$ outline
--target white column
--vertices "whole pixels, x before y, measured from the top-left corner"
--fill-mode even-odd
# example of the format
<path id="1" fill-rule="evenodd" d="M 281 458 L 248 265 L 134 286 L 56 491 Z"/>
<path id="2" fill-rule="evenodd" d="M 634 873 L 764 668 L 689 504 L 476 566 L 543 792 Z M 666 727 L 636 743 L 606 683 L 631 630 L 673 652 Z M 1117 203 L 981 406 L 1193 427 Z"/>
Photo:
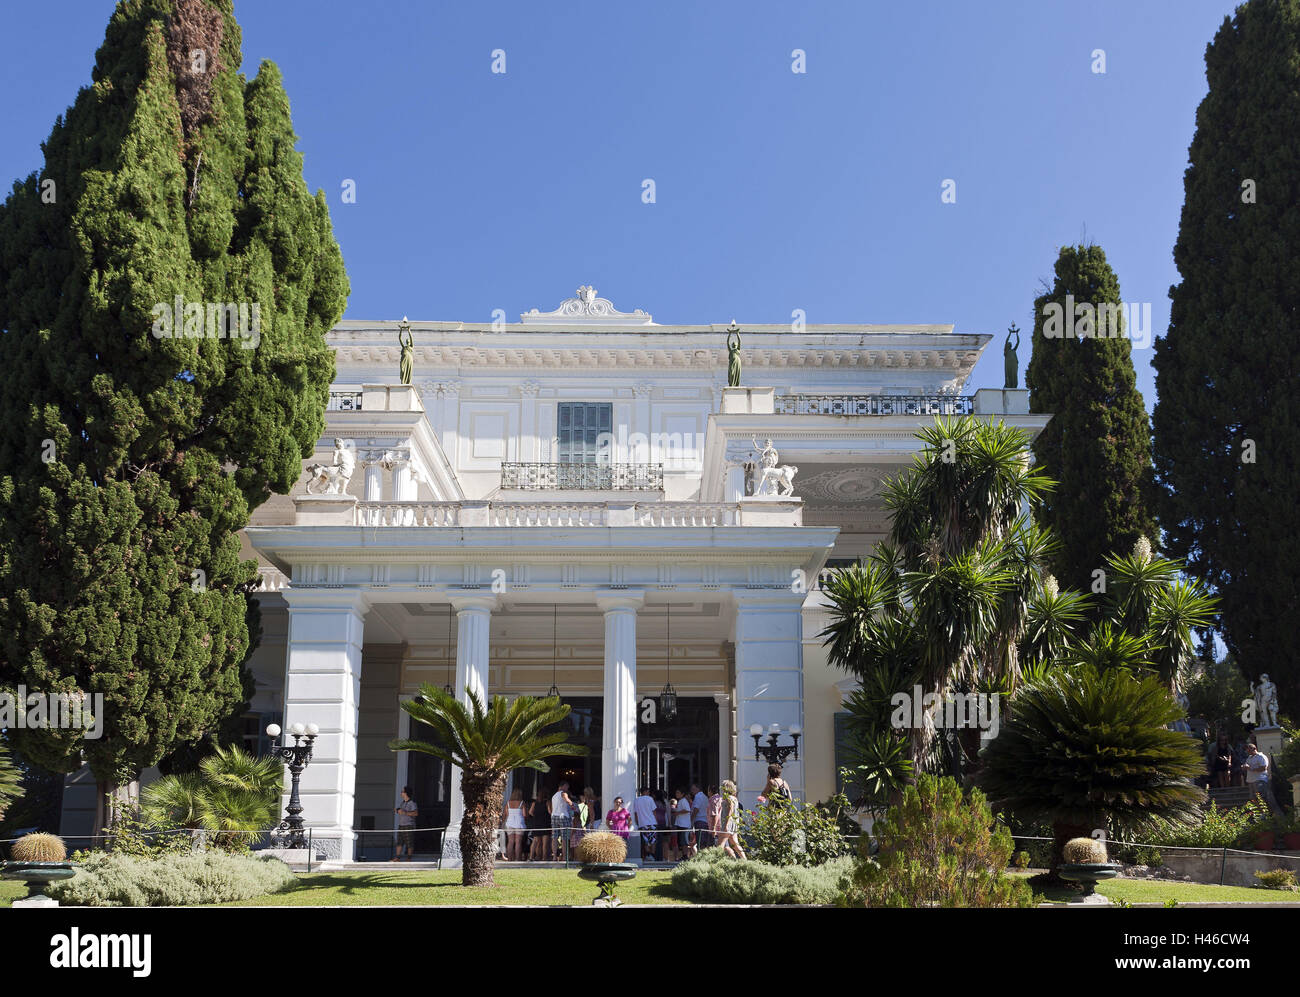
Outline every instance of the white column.
<path id="1" fill-rule="evenodd" d="M 417 498 L 410 457 L 406 454 L 393 462 L 394 500 L 402 502 L 413 501 Z"/>
<path id="2" fill-rule="evenodd" d="M 341 859 L 352 860 L 358 717 L 366 598 L 360 591 L 291 589 L 281 592 L 288 605 L 289 623 L 284 694 L 284 730 L 296 723 L 318 725 L 320 732 L 313 746 L 313 757 L 301 776 L 300 794 L 306 826 L 319 829 L 315 837 L 338 837 Z M 282 804 L 287 805 L 290 792 L 287 771 Z"/>
<path id="3" fill-rule="evenodd" d="M 608 810 L 617 796 L 622 796 L 628 807 L 636 799 L 637 761 L 636 618 L 637 609 L 644 603 L 644 593 L 619 591 L 602 593 L 597 597 L 597 604 L 604 613 L 605 628 L 604 647 L 602 779 L 600 794 L 602 803 Z"/>
<path id="4" fill-rule="evenodd" d="M 365 482 L 364 499 L 368 502 L 375 502 L 382 501 L 382 492 L 384 468 L 381 459 L 372 458 L 366 460 L 365 467 Z"/>
<path id="5" fill-rule="evenodd" d="M 733 778 L 735 757 L 734 752 L 735 746 L 731 734 L 731 695 L 723 693 L 715 693 L 713 698 L 718 707 L 718 748 L 719 754 L 718 777 L 719 785 L 723 781 Z"/>
<path id="6" fill-rule="evenodd" d="M 454 596 L 451 601 L 457 613 L 457 647 L 454 689 L 456 695 L 462 702 L 469 703 L 467 689 L 472 690 L 486 708 L 488 697 L 489 641 L 491 614 L 498 602 L 495 596 Z M 463 798 L 461 794 L 461 777 L 459 767 L 452 766 L 451 791 L 451 824 L 459 824 L 463 812 Z"/>
<path id="7" fill-rule="evenodd" d="M 781 725 L 781 745 L 790 743 L 789 729 L 793 725 L 803 726 L 802 691 L 802 607 L 807 595 L 781 590 L 737 590 L 732 593 L 736 603 L 735 627 L 737 715 L 736 719 L 738 787 L 742 804 L 752 808 L 766 781 L 767 760 L 755 761 L 749 729 L 755 722 L 764 728 L 763 743 L 773 722 Z M 796 797 L 804 798 L 803 763 L 792 758 L 784 766 L 783 775 Z"/>

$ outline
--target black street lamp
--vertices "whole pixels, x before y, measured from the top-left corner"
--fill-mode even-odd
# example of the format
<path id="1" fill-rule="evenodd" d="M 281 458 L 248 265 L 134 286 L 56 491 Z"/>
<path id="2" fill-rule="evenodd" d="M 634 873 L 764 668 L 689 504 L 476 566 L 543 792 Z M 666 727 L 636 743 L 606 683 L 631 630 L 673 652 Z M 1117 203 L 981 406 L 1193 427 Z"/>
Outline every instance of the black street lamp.
<path id="1" fill-rule="evenodd" d="M 313 744 L 320 730 L 315 723 L 304 725 L 296 722 L 288 731 L 294 738 L 294 745 L 274 745 L 271 753 L 288 765 L 292 779 L 290 799 L 286 809 L 288 815 L 275 830 L 288 832 L 290 849 L 306 849 L 299 789 L 300 775 L 312 758 Z M 280 737 L 281 729 L 278 724 L 270 724 L 266 729 L 267 735 L 273 739 Z"/>
<path id="2" fill-rule="evenodd" d="M 798 742 L 803 730 L 799 725 L 791 725 L 789 731 L 794 743 L 787 745 L 779 745 L 781 726 L 775 722 L 769 727 L 767 744 L 761 744 L 760 739 L 764 732 L 761 724 L 754 723 L 748 731 L 755 741 L 755 761 L 765 758 L 770 763 L 783 764 L 791 754 L 798 761 Z"/>

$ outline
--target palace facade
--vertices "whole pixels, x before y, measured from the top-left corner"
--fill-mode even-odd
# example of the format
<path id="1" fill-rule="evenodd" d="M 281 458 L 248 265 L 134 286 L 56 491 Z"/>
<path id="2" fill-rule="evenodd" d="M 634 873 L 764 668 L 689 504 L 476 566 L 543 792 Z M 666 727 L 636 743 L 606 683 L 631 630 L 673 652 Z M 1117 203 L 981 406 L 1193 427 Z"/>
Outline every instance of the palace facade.
<path id="1" fill-rule="evenodd" d="M 549 776 L 522 769 L 511 778 L 528 795 L 561 779 L 597 790 L 603 806 L 645 784 L 666 788 L 735 778 L 747 806 L 763 788 L 767 762 L 757 760 L 751 728 L 799 742 L 784 771 L 797 797 L 816 802 L 835 792 L 840 704 L 853 682 L 828 666 L 819 635 L 825 621 L 818 581 L 825 568 L 864 556 L 889 530 L 880 495 L 882 481 L 910 464 L 918 430 L 942 413 L 1006 420 L 1036 435 L 1050 417 L 1029 414 L 1027 390 L 965 389 L 989 337 L 938 325 L 746 325 L 740 329 L 741 387 L 728 387 L 728 325 L 658 325 L 644 311 L 620 312 L 586 286 L 554 311 L 525 313 L 517 323 L 343 321 L 328 336 L 338 362 L 322 437 L 293 495 L 274 498 L 257 511 L 245 535 L 246 552 L 262 565 L 262 640 L 251 661 L 257 690 L 245 723 L 249 748 L 267 750 L 266 724 L 315 723 L 321 731 L 302 781 L 303 814 L 318 845 L 341 859 L 369 857 L 366 832 L 391 830 L 400 787 L 412 785 L 424 828 L 455 824 L 460 806 L 456 771 L 426 755 L 390 752 L 389 740 L 423 733 L 399 707 L 425 683 L 503 695 L 559 693 L 571 706 L 570 735 L 589 749 L 584 758 L 555 759 Z M 90 834 L 95 792 L 85 769 L 69 778 L 62 829 L 67 835 Z M 411 384 L 393 383 L 409 363 Z"/>

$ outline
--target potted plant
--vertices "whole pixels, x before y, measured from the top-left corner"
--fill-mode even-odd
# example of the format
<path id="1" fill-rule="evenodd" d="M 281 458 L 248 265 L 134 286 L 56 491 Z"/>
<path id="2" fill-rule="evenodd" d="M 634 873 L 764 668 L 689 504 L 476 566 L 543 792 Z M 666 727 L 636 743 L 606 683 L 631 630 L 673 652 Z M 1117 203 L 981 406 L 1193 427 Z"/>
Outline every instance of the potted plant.
<path id="1" fill-rule="evenodd" d="M 1094 902 L 1109 903 L 1107 899 L 1095 894 L 1095 885 L 1099 881 L 1116 877 L 1120 870 L 1120 865 L 1108 861 L 1105 844 L 1101 841 L 1087 836 L 1068 840 L 1062 851 L 1063 863 L 1057 870 L 1061 878 L 1080 883 L 1084 890 L 1079 902 L 1087 903 Z"/>
<path id="2" fill-rule="evenodd" d="M 627 850 L 626 841 L 619 835 L 605 830 L 584 835 L 574 851 L 582 865 L 578 873 L 581 878 L 599 883 L 601 891 L 592 904 L 597 906 L 614 907 L 621 904 L 615 893 L 616 882 L 632 879 L 636 874 L 637 867 L 633 864 L 624 862 Z"/>
<path id="3" fill-rule="evenodd" d="M 4 863 L 0 873 L 0 878 L 23 880 L 28 884 L 28 894 L 25 901 L 15 901 L 14 905 L 47 906 L 57 906 L 57 901 L 44 895 L 43 891 L 50 883 L 71 877 L 76 873 L 72 863 L 66 861 L 66 847 L 58 836 L 46 833 L 32 833 L 19 838 L 10 848 L 10 861 Z"/>
<path id="4" fill-rule="evenodd" d="M 1274 825 L 1275 835 L 1280 840 L 1282 848 L 1286 850 L 1300 850 L 1300 819 L 1294 810 L 1290 815 L 1283 815 L 1276 818 Z"/>

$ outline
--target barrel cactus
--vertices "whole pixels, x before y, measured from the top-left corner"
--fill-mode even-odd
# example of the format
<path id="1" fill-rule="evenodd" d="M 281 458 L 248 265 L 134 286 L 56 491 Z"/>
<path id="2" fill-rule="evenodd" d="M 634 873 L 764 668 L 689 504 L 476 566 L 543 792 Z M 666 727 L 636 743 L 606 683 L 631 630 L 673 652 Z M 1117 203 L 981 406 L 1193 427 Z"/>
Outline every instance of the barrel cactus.
<path id="1" fill-rule="evenodd" d="M 18 862 L 63 862 L 66 857 L 66 849 L 63 841 L 56 835 L 38 832 L 28 834 L 18 839 L 12 846 L 10 851 L 11 859 Z"/>
<path id="2" fill-rule="evenodd" d="M 1070 864 L 1106 863 L 1108 859 L 1105 844 L 1100 840 L 1089 837 L 1081 837 L 1068 840 L 1063 849 L 1063 861 Z"/>
<path id="3" fill-rule="evenodd" d="M 627 845 L 623 838 L 611 832 L 602 831 L 585 834 L 576 847 L 576 856 L 581 863 L 613 864 L 622 863 L 626 857 Z"/>

